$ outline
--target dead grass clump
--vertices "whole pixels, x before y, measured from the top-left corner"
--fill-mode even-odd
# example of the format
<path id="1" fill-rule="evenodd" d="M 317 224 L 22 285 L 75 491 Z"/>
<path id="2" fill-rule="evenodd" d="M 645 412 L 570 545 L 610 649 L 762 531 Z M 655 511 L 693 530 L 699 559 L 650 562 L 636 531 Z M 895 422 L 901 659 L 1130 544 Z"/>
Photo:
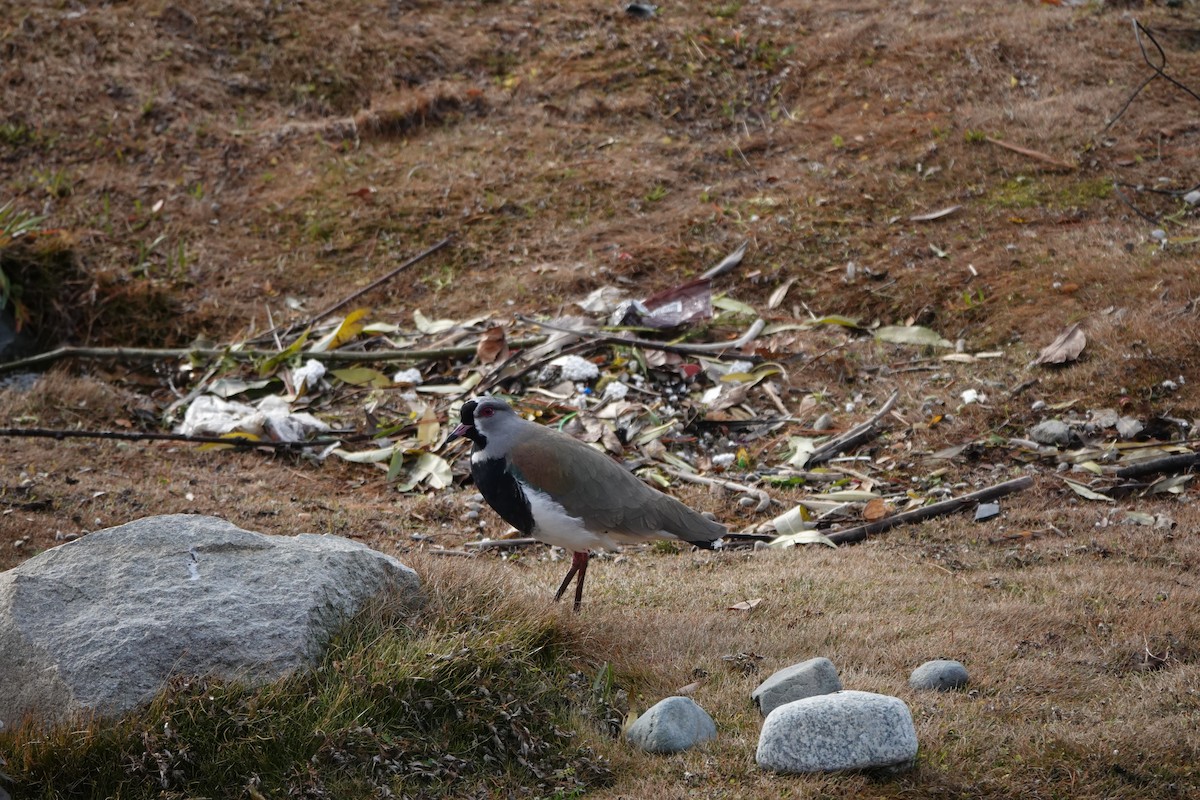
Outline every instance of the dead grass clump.
<path id="1" fill-rule="evenodd" d="M 0 391 L 0 415 L 10 420 L 19 421 L 26 427 L 60 427 L 67 428 L 97 426 L 103 427 L 126 412 L 127 398 L 108 381 L 89 376 L 75 376 L 60 370 L 53 370 L 44 374 L 25 391 Z"/>
<path id="2" fill-rule="evenodd" d="M 466 90 L 460 85 L 447 82 L 438 82 L 399 94 L 372 98 L 371 106 L 355 114 L 354 121 L 360 135 L 365 138 L 392 138 L 405 136 L 414 129 L 447 124 L 453 121 L 456 114 L 464 111 L 482 112 L 486 104 L 485 94 L 479 90 Z"/>

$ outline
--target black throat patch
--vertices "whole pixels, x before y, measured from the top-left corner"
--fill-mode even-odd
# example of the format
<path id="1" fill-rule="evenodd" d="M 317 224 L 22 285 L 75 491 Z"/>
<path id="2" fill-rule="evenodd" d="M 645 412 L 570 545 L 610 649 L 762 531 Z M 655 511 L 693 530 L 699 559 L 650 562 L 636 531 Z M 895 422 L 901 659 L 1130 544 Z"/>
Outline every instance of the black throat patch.
<path id="1" fill-rule="evenodd" d="M 531 535 L 534 527 L 534 521 L 531 508 L 520 484 L 507 468 L 506 458 L 491 458 L 489 459 L 472 459 L 471 469 L 474 482 L 486 501 L 504 520 L 527 536 Z"/>

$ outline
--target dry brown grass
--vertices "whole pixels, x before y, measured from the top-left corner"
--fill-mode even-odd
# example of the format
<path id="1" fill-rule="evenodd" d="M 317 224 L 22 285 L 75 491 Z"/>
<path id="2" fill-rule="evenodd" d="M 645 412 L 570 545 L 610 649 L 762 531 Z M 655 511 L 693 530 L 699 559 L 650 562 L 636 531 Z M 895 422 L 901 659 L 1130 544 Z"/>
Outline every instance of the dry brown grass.
<path id="1" fill-rule="evenodd" d="M 930 464 L 922 455 L 952 444 L 1022 435 L 1037 418 L 1031 400 L 1199 418 L 1195 245 L 1160 248 L 1111 186 L 1190 187 L 1200 140 L 1193 104 L 1158 81 L 1108 133 L 1102 126 L 1145 75 L 1123 7 L 998 1 L 902 7 L 871 1 L 670 6 L 654 22 L 635 22 L 605 3 L 294 4 L 225 0 L 198 8 L 128 2 L 77 13 L 54 4 L 0 2 L 0 184 L 22 209 L 45 214 L 70 248 L 69 292 L 47 299 L 73 341 L 114 344 L 231 340 L 293 317 L 287 296 L 321 309 L 446 234 L 456 244 L 368 298 L 380 318 L 408 325 L 414 307 L 441 318 L 556 310 L 596 287 L 626 278 L 644 295 L 694 275 L 748 238 L 747 264 L 719 287 L 760 308 L 783 280 L 800 276 L 774 320 L 837 312 L 884 324 L 918 321 L 976 349 L 1004 348 L 1004 360 L 906 373 L 912 349 L 844 343 L 840 331 L 799 332 L 785 347 L 821 360 L 789 363 L 790 406 L 811 394 L 843 425 L 860 421 L 843 404 L 900 390 L 897 417 L 871 454 L 914 482 L 944 467 L 944 482 L 975 486 L 1010 478 L 1010 451 L 985 449 L 975 460 Z M 600 797 L 1181 797 L 1200 791 L 1196 762 L 1198 612 L 1195 488 L 1175 499 L 1130 499 L 1111 507 L 1079 500 L 1048 471 L 1035 466 L 1036 489 L 1005 501 L 999 523 L 942 519 L 853 548 L 746 555 L 637 553 L 593 565 L 580 629 L 642 707 L 705 674 L 697 699 L 716 716 L 722 739 L 697 753 L 656 759 L 603 743 L 618 778 Z M 339 532 L 413 559 L 432 581 L 508 575 L 513 603 L 545 605 L 566 566 L 531 551 L 510 562 L 423 558 L 413 533 L 450 547 L 467 540 L 458 494 L 405 498 L 365 468 L 252 452 L 201 453 L 181 445 L 8 439 L 0 474 L 0 568 L 8 568 L 67 537 L 153 513 L 217 513 L 251 530 Z M 913 706 L 922 752 L 916 772 L 890 779 L 862 775 L 792 778 L 761 775 L 752 764 L 759 721 L 747 694 L 771 670 L 819 654 L 835 661 L 848 687 L 897 694 Z M 92 363 L 53 372 L 29 393 L 0 390 L 4 424 L 129 429 L 148 425 L 174 398 L 163 375 Z M 1128 10 L 1165 35 L 1175 78 L 1200 87 L 1200 60 L 1188 44 L 1196 5 L 1146 4 Z M 908 691 L 907 673 L 923 659 L 958 657 L 973 674 L 970 692 L 931 696 Z M 1039 349 L 1073 321 L 1085 320 L 1090 343 L 1080 363 L 1064 370 L 1024 370 Z M 1174 198 L 1121 189 L 1176 236 L 1195 235 L 1195 221 Z M 681 497 L 738 524 L 755 521 L 721 496 L 682 488 Z M 1167 512 L 1180 524 L 1169 534 L 1119 523 L 1124 509 Z M 985 134 L 1078 165 L 1069 172 L 980 140 Z M 749 442 L 750 455 L 768 466 L 782 455 L 781 443 Z M 741 674 L 722 655 L 759 654 L 758 675 Z M 959 391 L 983 388 L 991 402 L 958 410 Z M 961 211 L 931 224 L 907 217 L 952 205 Z M 766 601 L 748 616 L 723 609 L 758 595 Z M 848 261 L 879 276 L 845 281 Z M 1040 382 L 1015 399 L 1007 391 L 1033 376 Z"/>

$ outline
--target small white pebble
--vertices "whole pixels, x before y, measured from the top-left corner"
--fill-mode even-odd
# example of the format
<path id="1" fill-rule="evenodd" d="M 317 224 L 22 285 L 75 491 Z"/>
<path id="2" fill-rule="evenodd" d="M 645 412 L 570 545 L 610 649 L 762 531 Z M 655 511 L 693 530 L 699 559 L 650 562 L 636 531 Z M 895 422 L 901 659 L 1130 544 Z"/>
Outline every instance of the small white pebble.
<path id="1" fill-rule="evenodd" d="M 393 382 L 397 384 L 412 385 L 419 385 L 423 382 L 423 378 L 419 370 L 415 368 L 410 368 L 397 372 L 393 377 Z"/>
<path id="2" fill-rule="evenodd" d="M 727 467 L 733 464 L 736 459 L 736 455 L 731 453 L 718 454 L 712 458 L 712 463 L 716 466 L 723 467 Z"/>

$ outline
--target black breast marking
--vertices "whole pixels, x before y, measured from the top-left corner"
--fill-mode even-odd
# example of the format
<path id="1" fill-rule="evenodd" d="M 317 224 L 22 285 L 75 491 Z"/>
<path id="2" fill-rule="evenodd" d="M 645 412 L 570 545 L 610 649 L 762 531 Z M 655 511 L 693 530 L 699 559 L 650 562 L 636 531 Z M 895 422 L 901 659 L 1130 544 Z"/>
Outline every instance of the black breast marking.
<path id="1" fill-rule="evenodd" d="M 489 505 L 507 522 L 527 536 L 533 532 L 534 521 L 530 505 L 514 475 L 506 470 L 506 460 L 501 458 L 472 460 L 472 476 L 477 487 Z"/>

